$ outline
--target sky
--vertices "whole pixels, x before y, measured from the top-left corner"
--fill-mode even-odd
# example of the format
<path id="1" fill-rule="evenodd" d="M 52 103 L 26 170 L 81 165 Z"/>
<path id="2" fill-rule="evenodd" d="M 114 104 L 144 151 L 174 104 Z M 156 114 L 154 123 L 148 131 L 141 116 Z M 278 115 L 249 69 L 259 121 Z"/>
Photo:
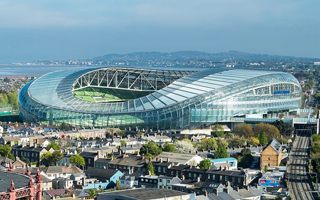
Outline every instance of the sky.
<path id="1" fill-rule="evenodd" d="M 211 52 L 213 53 L 234 50 L 255 53 L 266 53 L 276 55 L 285 55 L 320 58 L 320 0 L 314 0 L 176 0 L 40 0 L 0 0 L 0 63 L 49 59 L 61 59 L 90 58 L 110 53 L 123 53 L 147 51 L 156 51 L 167 52 L 187 50 Z"/>

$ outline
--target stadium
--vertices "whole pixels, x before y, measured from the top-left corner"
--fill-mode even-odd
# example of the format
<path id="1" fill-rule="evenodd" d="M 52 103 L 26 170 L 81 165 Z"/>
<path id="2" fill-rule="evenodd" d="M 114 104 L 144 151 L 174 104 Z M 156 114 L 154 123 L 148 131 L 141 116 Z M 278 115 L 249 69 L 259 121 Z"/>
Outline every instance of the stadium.
<path id="1" fill-rule="evenodd" d="M 110 67 L 108 68 L 93 68 L 87 69 L 58 71 L 46 74 L 26 84 L 21 90 L 19 96 L 19 108 L 22 119 L 28 122 L 39 122 L 43 124 L 58 125 L 64 122 L 71 125 L 81 127 L 107 127 L 173 129 L 177 129 L 211 124 L 217 122 L 227 122 L 236 117 L 252 114 L 263 114 L 285 112 L 290 112 L 300 108 L 301 100 L 301 86 L 295 77 L 290 74 L 282 72 L 247 70 L 236 69 L 232 70 L 218 69 L 208 69 L 199 71 L 183 70 L 166 70 L 131 68 Z"/>

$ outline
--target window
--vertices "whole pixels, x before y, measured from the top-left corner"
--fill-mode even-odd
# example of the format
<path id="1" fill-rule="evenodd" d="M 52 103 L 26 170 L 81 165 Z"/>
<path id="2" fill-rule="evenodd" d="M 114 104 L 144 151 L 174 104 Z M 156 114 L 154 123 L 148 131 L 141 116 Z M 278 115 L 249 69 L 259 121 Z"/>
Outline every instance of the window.
<path id="1" fill-rule="evenodd" d="M 159 179 L 159 182 L 162 182 L 162 179 Z"/>

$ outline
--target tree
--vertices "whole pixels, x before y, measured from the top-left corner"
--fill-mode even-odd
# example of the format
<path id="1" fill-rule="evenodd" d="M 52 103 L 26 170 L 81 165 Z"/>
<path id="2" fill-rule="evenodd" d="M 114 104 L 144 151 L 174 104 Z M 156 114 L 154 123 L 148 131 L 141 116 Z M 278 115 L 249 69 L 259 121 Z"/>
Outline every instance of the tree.
<path id="1" fill-rule="evenodd" d="M 63 131 L 67 131 L 72 130 L 73 127 L 71 125 L 64 122 L 62 122 L 59 127 L 59 129 Z"/>
<path id="2" fill-rule="evenodd" d="M 143 145 L 140 150 L 140 153 L 147 156 L 153 157 L 159 155 L 161 152 L 162 154 L 162 148 L 160 147 L 155 143 L 151 141 L 149 142 L 148 143 Z"/>
<path id="3" fill-rule="evenodd" d="M 182 140 L 176 141 L 176 143 L 175 143 L 177 151 L 181 153 L 189 153 L 194 152 L 196 151 L 192 143 L 189 139 L 186 139 Z"/>
<path id="4" fill-rule="evenodd" d="M 50 166 L 51 164 L 51 159 L 52 153 L 51 152 L 47 152 L 43 154 L 42 154 L 40 159 L 41 159 L 42 164 L 44 164 L 46 166 Z"/>
<path id="5" fill-rule="evenodd" d="M 58 151 L 56 150 L 60 150 L 60 145 L 57 143 L 53 141 L 51 142 L 47 145 L 46 149 L 49 150 L 52 148 L 52 149 Z"/>
<path id="6" fill-rule="evenodd" d="M 52 161 L 54 164 L 55 166 L 56 164 L 56 163 L 62 159 L 63 158 L 63 154 L 59 151 L 54 151 L 52 154 L 52 158 L 51 156 Z"/>
<path id="7" fill-rule="evenodd" d="M 317 92 L 314 96 L 315 100 L 319 103 L 320 103 L 320 92 Z"/>
<path id="8" fill-rule="evenodd" d="M 281 135 L 280 134 L 279 130 L 276 126 L 269 124 L 264 123 L 260 123 L 258 124 L 254 127 L 254 131 L 256 135 L 258 135 L 263 132 L 264 132 L 269 140 L 273 138 L 280 138 Z"/>
<path id="9" fill-rule="evenodd" d="M 248 141 L 248 144 L 256 146 L 260 144 L 259 139 L 258 137 L 250 137 Z"/>
<path id="10" fill-rule="evenodd" d="M 11 153 L 12 149 L 10 145 L 0 145 L 0 155 L 7 158 L 12 159 L 14 159 L 14 155 Z"/>
<path id="11" fill-rule="evenodd" d="M 285 135 L 291 135 L 294 129 L 291 125 L 292 124 L 284 123 L 283 120 L 276 120 L 276 121 L 271 124 L 275 126 L 278 128 L 278 129 L 280 133 L 280 134 Z"/>
<path id="12" fill-rule="evenodd" d="M 224 136 L 224 131 L 223 126 L 219 124 L 215 124 L 212 128 L 213 132 L 214 132 L 214 136 L 217 137 L 221 138 L 222 137 Z"/>
<path id="13" fill-rule="evenodd" d="M 18 96 L 17 92 L 11 92 L 7 94 L 8 99 L 8 103 L 12 106 L 12 108 L 16 110 L 17 108 L 18 110 Z"/>
<path id="14" fill-rule="evenodd" d="M 118 179 L 116 182 L 116 190 L 120 190 L 121 188 L 120 181 Z"/>
<path id="15" fill-rule="evenodd" d="M 204 151 L 215 150 L 216 150 L 218 146 L 217 145 L 217 141 L 213 138 L 205 138 L 203 139 L 202 139 L 198 145 L 198 150 Z"/>
<path id="16" fill-rule="evenodd" d="M 254 136 L 254 134 L 252 126 L 247 124 L 242 124 L 244 125 L 240 125 L 235 128 L 234 132 L 238 135 L 244 137 L 249 137 Z"/>
<path id="17" fill-rule="evenodd" d="M 229 154 L 228 154 L 226 145 L 220 141 L 218 143 L 217 151 L 215 153 L 215 158 L 224 158 L 229 157 Z"/>
<path id="18" fill-rule="evenodd" d="M 176 146 L 173 144 L 169 143 L 165 143 L 163 149 L 163 151 L 168 152 L 176 152 Z"/>
<path id="19" fill-rule="evenodd" d="M 153 164 L 151 160 L 149 160 L 149 162 L 147 166 L 148 171 L 149 175 L 155 175 L 155 172 Z"/>
<path id="20" fill-rule="evenodd" d="M 127 145 L 126 141 L 122 140 L 120 140 L 120 145 L 121 147 L 125 147 Z"/>
<path id="21" fill-rule="evenodd" d="M 246 139 L 242 138 L 238 136 L 235 136 L 235 137 L 228 139 L 229 148 L 230 147 L 237 148 L 245 145 Z"/>
<path id="22" fill-rule="evenodd" d="M 59 151 L 54 151 L 53 153 L 49 152 L 44 153 L 41 157 L 41 161 L 44 165 L 49 166 L 56 165 L 57 162 L 63 158 L 63 154 Z"/>
<path id="23" fill-rule="evenodd" d="M 7 94 L 3 93 L 0 93 L 0 106 L 7 106 L 9 102 L 8 99 Z"/>
<path id="24" fill-rule="evenodd" d="M 94 199 L 97 195 L 97 190 L 95 189 L 89 189 L 89 193 L 88 194 L 91 199 Z"/>
<path id="25" fill-rule="evenodd" d="M 245 150 L 244 148 L 241 152 L 241 157 L 239 159 L 239 167 L 248 168 L 250 167 L 252 163 L 254 158 L 253 157 L 251 154 L 251 150 L 246 148 Z"/>
<path id="26" fill-rule="evenodd" d="M 202 160 L 199 164 L 200 169 L 207 170 L 211 167 L 211 161 L 209 159 L 206 159 Z"/>
<path id="27" fill-rule="evenodd" d="M 264 146 L 265 145 L 268 143 L 268 139 L 265 132 L 260 132 L 258 139 L 259 137 L 259 143 Z"/>
<path id="28" fill-rule="evenodd" d="M 70 163 L 76 166 L 83 167 L 85 164 L 85 159 L 81 156 L 77 154 L 78 155 L 72 155 L 70 158 Z"/>

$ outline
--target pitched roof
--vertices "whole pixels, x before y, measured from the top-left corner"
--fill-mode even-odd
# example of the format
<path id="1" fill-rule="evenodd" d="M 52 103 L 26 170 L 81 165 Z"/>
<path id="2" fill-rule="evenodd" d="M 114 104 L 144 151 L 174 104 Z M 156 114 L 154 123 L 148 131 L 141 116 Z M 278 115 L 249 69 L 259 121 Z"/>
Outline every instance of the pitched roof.
<path id="1" fill-rule="evenodd" d="M 280 153 L 282 151 L 282 147 L 280 143 L 280 141 L 279 143 L 276 139 L 272 138 L 274 139 L 262 150 L 265 150 L 268 146 L 269 148 L 269 146 L 273 149 L 278 153 Z"/>
<path id="2" fill-rule="evenodd" d="M 66 191 L 65 189 L 53 189 L 51 190 L 47 190 L 43 192 L 45 192 L 51 197 L 60 196 L 65 195 Z"/>
<path id="3" fill-rule="evenodd" d="M 119 157 L 109 161 L 109 164 L 125 166 L 142 167 L 144 166 L 146 162 L 144 158 L 140 156 L 130 155 L 131 156 L 127 156 Z"/>
<path id="4" fill-rule="evenodd" d="M 87 172 L 85 172 L 88 177 L 91 177 L 96 178 L 102 180 L 100 179 L 108 180 L 119 170 L 115 169 L 103 169 L 90 167 L 85 171 Z"/>
<path id="5" fill-rule="evenodd" d="M 182 164 L 184 164 L 194 157 L 195 156 L 197 155 L 189 154 L 176 153 L 168 152 L 162 152 L 161 154 L 157 156 L 158 159 L 161 158 L 164 160 L 169 160 L 170 162 L 174 162 Z"/>
<path id="6" fill-rule="evenodd" d="M 102 193 L 98 195 L 97 199 L 108 199 L 108 196 L 127 197 L 125 198 L 132 199 L 142 200 L 159 199 L 171 197 L 188 195 L 188 193 L 178 191 L 174 190 L 165 189 L 151 188 L 144 188 L 142 189 L 138 188 L 140 189 L 135 189 L 116 191 L 112 192 Z"/>
<path id="7" fill-rule="evenodd" d="M 36 152 L 40 152 L 46 148 L 40 147 L 28 146 L 16 145 L 15 145 L 11 148 L 13 149 L 20 150 L 29 151 Z"/>
<path id="8" fill-rule="evenodd" d="M 72 174 L 83 173 L 83 171 L 77 167 L 75 166 L 69 166 L 71 167 L 65 166 L 49 166 L 45 172 L 48 174 L 49 173 L 65 173 Z"/>
<path id="9" fill-rule="evenodd" d="M 98 155 L 98 153 L 96 152 L 90 152 L 84 151 L 80 153 L 81 156 L 86 157 L 94 157 Z"/>

